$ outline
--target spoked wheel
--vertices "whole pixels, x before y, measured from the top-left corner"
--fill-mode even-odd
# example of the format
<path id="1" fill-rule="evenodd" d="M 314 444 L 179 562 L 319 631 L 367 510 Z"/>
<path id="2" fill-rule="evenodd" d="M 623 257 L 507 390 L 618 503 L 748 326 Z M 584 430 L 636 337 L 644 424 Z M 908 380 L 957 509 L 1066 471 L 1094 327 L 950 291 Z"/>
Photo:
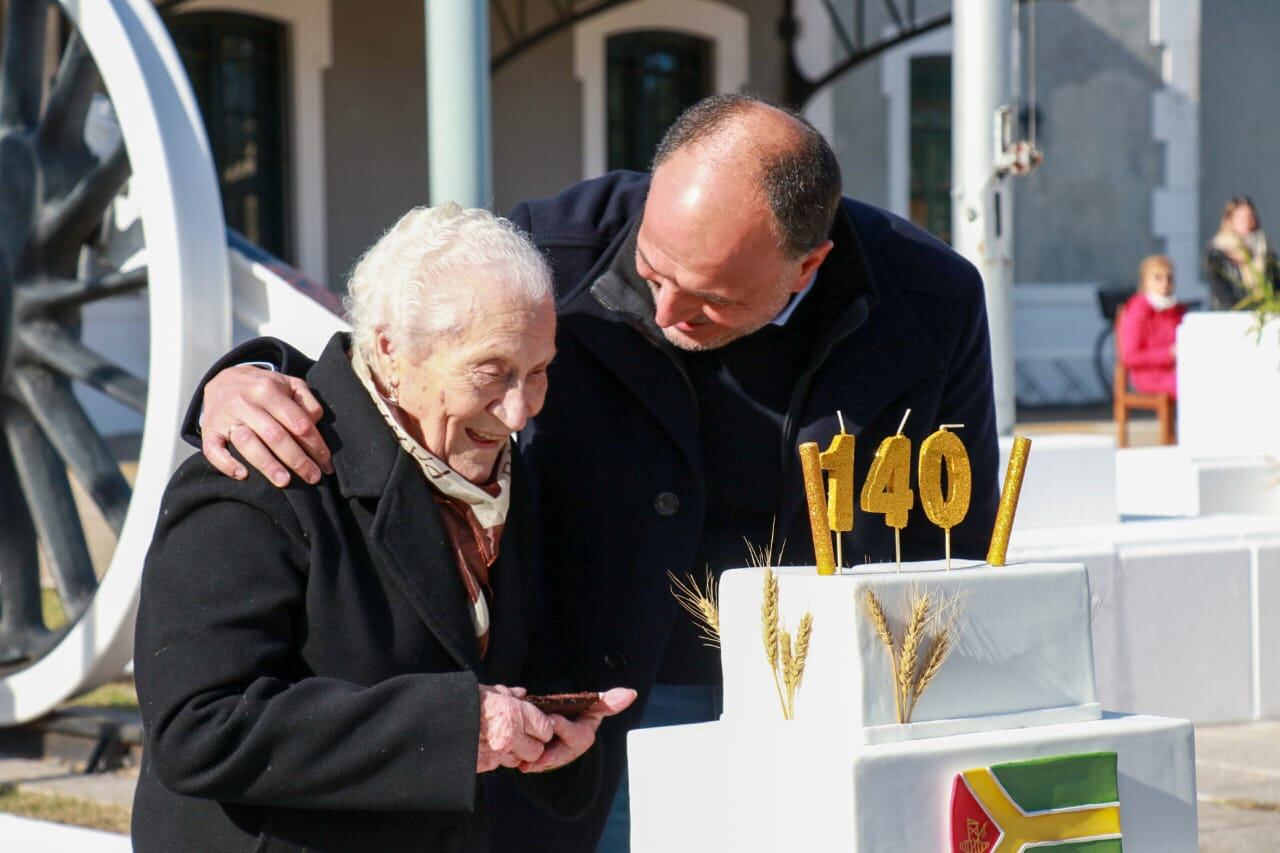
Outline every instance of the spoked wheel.
<path id="1" fill-rule="evenodd" d="M 0 76 L 0 444 L 0 725 L 31 719 L 71 695 L 117 676 L 129 660 L 142 562 L 167 476 L 185 452 L 176 433 L 187 396 L 204 367 L 230 344 L 229 280 L 221 210 L 203 125 L 174 48 L 148 0 L 6 0 Z M 148 381 L 85 344 L 85 310 L 99 301 L 131 297 L 147 292 L 151 359 Z M 136 481 L 131 488 L 111 450 L 76 394 L 78 388 L 92 389 L 146 416 Z M 106 571 L 94 569 L 85 535 L 86 521 L 73 495 L 73 481 L 117 540 Z M 61 618 L 49 619 L 39 566 L 42 555 Z M 120 196 L 125 190 L 136 222 L 123 229 Z M 56 70 L 46 59 L 67 33 Z"/>

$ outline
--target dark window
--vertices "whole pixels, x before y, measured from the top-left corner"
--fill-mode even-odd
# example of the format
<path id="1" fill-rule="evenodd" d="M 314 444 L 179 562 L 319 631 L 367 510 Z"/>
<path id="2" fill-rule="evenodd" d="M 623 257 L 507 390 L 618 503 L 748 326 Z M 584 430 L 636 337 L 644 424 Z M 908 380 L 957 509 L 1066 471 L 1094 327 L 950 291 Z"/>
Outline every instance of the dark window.
<path id="1" fill-rule="evenodd" d="M 608 168 L 645 171 L 664 132 L 683 110 L 712 93 L 712 44 L 704 39 L 669 31 L 635 31 L 609 37 L 607 43 L 607 134 Z"/>
<path id="2" fill-rule="evenodd" d="M 951 60 L 949 56 L 912 57 L 910 66 L 910 219 L 949 244 L 951 240 L 951 127 L 952 123 Z"/>
<path id="3" fill-rule="evenodd" d="M 286 36 L 285 26 L 255 17 L 225 13 L 191 13 L 172 16 L 167 22 L 188 74 L 203 115 L 216 166 L 227 224 L 276 256 L 292 263 L 287 196 L 289 157 L 286 112 L 288 107 Z"/>

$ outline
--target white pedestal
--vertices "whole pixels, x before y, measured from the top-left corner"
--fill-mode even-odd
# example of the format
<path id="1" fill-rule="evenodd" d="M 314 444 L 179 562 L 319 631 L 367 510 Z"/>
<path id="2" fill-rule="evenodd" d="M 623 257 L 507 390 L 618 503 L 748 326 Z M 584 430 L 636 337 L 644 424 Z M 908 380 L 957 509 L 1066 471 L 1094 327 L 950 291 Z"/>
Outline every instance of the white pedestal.
<path id="1" fill-rule="evenodd" d="M 1264 457 L 1194 458 L 1184 446 L 1121 449 L 1115 453 L 1116 505 L 1121 515 L 1146 517 L 1153 516 L 1205 516 L 1219 514 L 1274 514 L 1280 519 L 1280 459 Z"/>
<path id="2" fill-rule="evenodd" d="M 1189 853 L 1198 849 L 1192 727 L 1185 721 L 1150 717 L 1113 716 L 1093 722 L 1028 728 L 860 747 L 853 746 L 840 727 L 791 723 L 736 725 L 725 722 L 632 731 L 628 737 L 632 847 L 638 853 L 692 851 L 805 851 L 811 853 L 949 850 L 948 829 L 951 787 L 956 773 L 997 763 L 1109 750 L 1118 755 L 1118 780 L 1123 846 L 1126 853 Z"/>
<path id="3" fill-rule="evenodd" d="M 1248 331 L 1254 319 L 1249 312 L 1189 313 L 1178 329 L 1178 444 L 1193 458 L 1280 455 L 1280 323 L 1272 323 L 1263 329 L 1260 340 Z"/>
<path id="4" fill-rule="evenodd" d="M 1115 485 L 1117 476 L 1115 440 L 1111 436 L 1061 434 L 1032 436 L 1032 448 L 1025 474 L 1016 517 L 1016 528 L 1023 529 L 1114 523 L 1118 520 Z M 1004 477 L 1012 444 L 1012 437 L 1001 437 L 1000 442 L 1000 478 Z"/>
<path id="5" fill-rule="evenodd" d="M 1021 531 L 1015 526 L 1009 554 L 1009 562 L 1081 561 L 1088 567 L 1094 617 L 1092 627 L 1098 699 L 1109 709 L 1183 716 L 1198 724 L 1280 717 L 1280 622 L 1273 615 L 1280 612 L 1280 517 L 1260 515 L 1222 515 L 1205 517 L 1134 521 L 1121 524 Z"/>

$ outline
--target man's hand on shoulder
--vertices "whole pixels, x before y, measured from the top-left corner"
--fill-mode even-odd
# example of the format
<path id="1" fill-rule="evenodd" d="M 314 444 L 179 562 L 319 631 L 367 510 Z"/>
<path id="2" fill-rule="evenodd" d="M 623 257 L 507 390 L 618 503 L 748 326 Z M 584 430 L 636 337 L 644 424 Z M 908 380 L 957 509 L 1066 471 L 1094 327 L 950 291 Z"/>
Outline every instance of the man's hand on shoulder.
<path id="1" fill-rule="evenodd" d="M 315 425 L 324 411 L 303 380 L 250 365 L 240 365 L 221 371 L 206 384 L 203 397 L 202 434 L 202 452 L 214 467 L 229 477 L 245 480 L 248 471 L 231 453 L 227 443 L 234 445 L 244 459 L 279 488 L 288 484 L 291 471 L 310 484 L 318 483 L 322 473 L 332 473 L 331 454 Z"/>

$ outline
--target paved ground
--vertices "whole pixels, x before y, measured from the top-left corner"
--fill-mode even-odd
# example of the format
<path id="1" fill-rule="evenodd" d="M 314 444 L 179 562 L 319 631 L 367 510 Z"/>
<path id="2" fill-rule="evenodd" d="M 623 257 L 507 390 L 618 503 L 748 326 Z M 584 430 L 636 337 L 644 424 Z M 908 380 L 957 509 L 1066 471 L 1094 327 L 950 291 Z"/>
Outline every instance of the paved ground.
<path id="1" fill-rule="evenodd" d="M 1259 722 L 1236 726 L 1202 727 L 1196 731 L 1198 797 L 1201 850 L 1205 853 L 1236 853 L 1240 851 L 1272 851 L 1280 849 L 1280 722 Z"/>
<path id="2" fill-rule="evenodd" d="M 1280 849 L 1280 722 L 1263 722 L 1233 726 L 1199 727 L 1196 733 L 1200 841 L 1202 853 L 1267 853 Z M 137 776 L 133 771 L 83 776 L 55 763 L 0 758 L 0 784 L 15 783 L 22 790 L 129 806 Z"/>

